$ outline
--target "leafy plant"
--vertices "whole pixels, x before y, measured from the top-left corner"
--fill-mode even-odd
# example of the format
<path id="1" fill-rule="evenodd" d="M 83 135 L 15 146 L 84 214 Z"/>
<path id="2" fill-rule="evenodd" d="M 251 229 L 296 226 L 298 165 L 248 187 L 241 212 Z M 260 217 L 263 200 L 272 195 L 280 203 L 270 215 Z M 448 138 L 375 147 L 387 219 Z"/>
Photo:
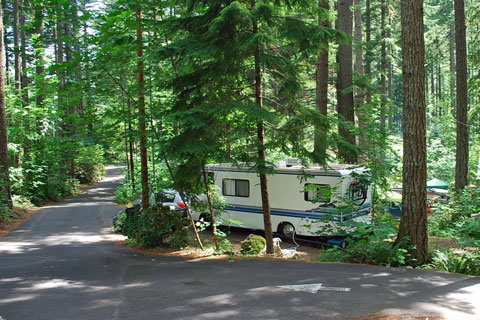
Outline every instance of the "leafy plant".
<path id="1" fill-rule="evenodd" d="M 472 253 L 457 254 L 449 251 L 450 250 L 434 250 L 432 257 L 432 262 L 424 267 L 436 270 L 443 271 L 465 274 L 474 275 L 480 275 L 480 255 Z"/>
<path id="2" fill-rule="evenodd" d="M 100 180 L 104 174 L 103 165 L 103 150 L 101 146 L 97 145 L 91 146 L 86 146 L 80 149 L 80 151 L 75 162 L 75 178 L 79 180 L 83 184 L 88 184 L 96 182 Z"/>
<path id="3" fill-rule="evenodd" d="M 391 218 L 386 217 L 381 219 L 374 224 L 370 225 L 359 223 L 350 222 L 349 230 L 355 230 L 345 238 L 346 249 L 338 246 L 328 249 L 320 258 L 321 261 L 343 261 L 383 265 L 388 266 L 403 266 L 408 264 L 412 261 L 410 255 L 405 247 L 406 240 L 393 245 L 396 235 L 396 229 Z"/>
<path id="4" fill-rule="evenodd" d="M 259 254 L 265 249 L 266 245 L 266 240 L 262 236 L 250 234 L 245 240 L 241 242 L 241 249 L 240 254 L 243 255 L 257 255 Z"/>
<path id="5" fill-rule="evenodd" d="M 116 189 L 115 194 L 114 201 L 117 203 L 122 204 L 126 204 L 140 197 L 141 191 L 136 189 L 133 189 L 131 184 L 130 181 L 125 181 L 121 186 Z"/>
<path id="6" fill-rule="evenodd" d="M 234 252 L 232 243 L 227 239 L 223 239 L 221 242 L 217 251 L 218 252 L 222 253 L 227 254 L 232 258 L 235 254 Z"/>
<path id="7" fill-rule="evenodd" d="M 143 210 L 137 205 L 117 215 L 114 224 L 114 230 L 119 231 L 130 239 L 134 239 L 140 247 L 154 247 L 162 243 L 166 243 L 174 247 L 184 247 L 188 242 L 188 233 L 186 227 L 188 223 L 179 212 L 170 210 L 168 207 L 154 207 Z"/>

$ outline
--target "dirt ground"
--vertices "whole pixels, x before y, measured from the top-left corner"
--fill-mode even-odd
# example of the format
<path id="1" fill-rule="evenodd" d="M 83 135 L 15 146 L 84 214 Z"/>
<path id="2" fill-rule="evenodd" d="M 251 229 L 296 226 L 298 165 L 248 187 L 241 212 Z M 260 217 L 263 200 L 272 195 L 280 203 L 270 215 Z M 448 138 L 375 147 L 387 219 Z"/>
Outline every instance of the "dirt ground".
<path id="1" fill-rule="evenodd" d="M 237 259 L 243 259 L 246 258 L 238 255 L 241 249 L 241 243 L 252 231 L 236 228 L 225 238 L 231 242 L 235 256 L 232 257 L 228 254 L 224 254 L 215 252 L 213 238 L 210 231 L 206 231 L 200 234 L 201 239 L 205 249 L 204 251 L 197 247 L 190 247 L 182 249 L 171 248 L 167 246 L 158 246 L 154 248 L 134 248 L 134 250 L 147 254 L 155 255 L 174 256 L 179 256 L 203 259 L 229 259 L 233 258 Z M 281 256 L 277 250 L 277 255 L 271 255 L 261 254 L 255 257 L 247 257 L 252 258 L 275 259 L 292 261 L 313 262 L 317 261 L 321 254 L 321 251 L 317 248 L 306 246 L 301 246 L 297 247 L 292 241 L 280 243 L 280 248 L 284 250 Z"/>

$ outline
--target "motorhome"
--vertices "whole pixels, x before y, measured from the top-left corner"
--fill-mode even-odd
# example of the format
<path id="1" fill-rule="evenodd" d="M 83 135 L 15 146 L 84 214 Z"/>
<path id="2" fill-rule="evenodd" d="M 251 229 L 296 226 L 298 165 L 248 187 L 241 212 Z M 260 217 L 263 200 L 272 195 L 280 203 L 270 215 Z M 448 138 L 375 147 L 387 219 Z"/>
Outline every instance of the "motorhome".
<path id="1" fill-rule="evenodd" d="M 298 159 L 293 158 L 274 163 L 273 172 L 267 176 L 272 228 L 274 232 L 289 236 L 295 235 L 318 236 L 326 236 L 347 226 L 346 221 L 351 221 L 371 223 L 371 190 L 369 186 L 367 170 L 363 167 L 350 165 L 341 165 L 321 166 L 317 165 L 303 166 Z M 253 164 L 242 163 L 238 164 L 223 163 L 206 165 L 206 170 L 225 200 L 226 206 L 220 220 L 222 225 L 231 225 L 246 228 L 263 230 L 264 226 L 263 214 L 259 175 L 254 171 Z M 195 213 L 195 219 L 209 218 L 206 213 L 201 214 Z M 237 220 L 240 224 L 232 222 Z"/>

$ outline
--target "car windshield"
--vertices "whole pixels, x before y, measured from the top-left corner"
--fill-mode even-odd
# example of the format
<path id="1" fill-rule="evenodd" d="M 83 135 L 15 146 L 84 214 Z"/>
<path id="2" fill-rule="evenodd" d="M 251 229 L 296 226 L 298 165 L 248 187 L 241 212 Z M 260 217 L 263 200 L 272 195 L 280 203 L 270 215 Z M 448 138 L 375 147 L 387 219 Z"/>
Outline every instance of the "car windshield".
<path id="1" fill-rule="evenodd" d="M 156 195 L 156 202 L 174 202 L 175 196 L 175 194 L 173 193 L 165 192 L 161 192 L 157 194 Z"/>

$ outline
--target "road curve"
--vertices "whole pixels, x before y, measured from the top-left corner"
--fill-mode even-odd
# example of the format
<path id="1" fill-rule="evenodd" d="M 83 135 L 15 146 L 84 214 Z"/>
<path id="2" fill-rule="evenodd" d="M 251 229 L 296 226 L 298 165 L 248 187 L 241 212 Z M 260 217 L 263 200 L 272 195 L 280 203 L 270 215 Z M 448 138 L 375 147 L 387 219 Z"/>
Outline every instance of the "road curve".
<path id="1" fill-rule="evenodd" d="M 0 240 L 0 319 L 12 320 L 27 319 L 190 319 L 350 319 L 372 313 L 382 313 L 439 316 L 449 319 L 480 319 L 480 278 L 425 271 L 342 264 L 319 264 L 263 261 L 259 260 L 222 261 L 148 256 L 136 253 L 117 244 L 123 238 L 110 232 L 111 218 L 120 209 L 112 203 L 112 194 L 123 178 L 118 166 L 110 166 L 106 179 L 70 201 L 43 208 L 8 236 Z"/>

